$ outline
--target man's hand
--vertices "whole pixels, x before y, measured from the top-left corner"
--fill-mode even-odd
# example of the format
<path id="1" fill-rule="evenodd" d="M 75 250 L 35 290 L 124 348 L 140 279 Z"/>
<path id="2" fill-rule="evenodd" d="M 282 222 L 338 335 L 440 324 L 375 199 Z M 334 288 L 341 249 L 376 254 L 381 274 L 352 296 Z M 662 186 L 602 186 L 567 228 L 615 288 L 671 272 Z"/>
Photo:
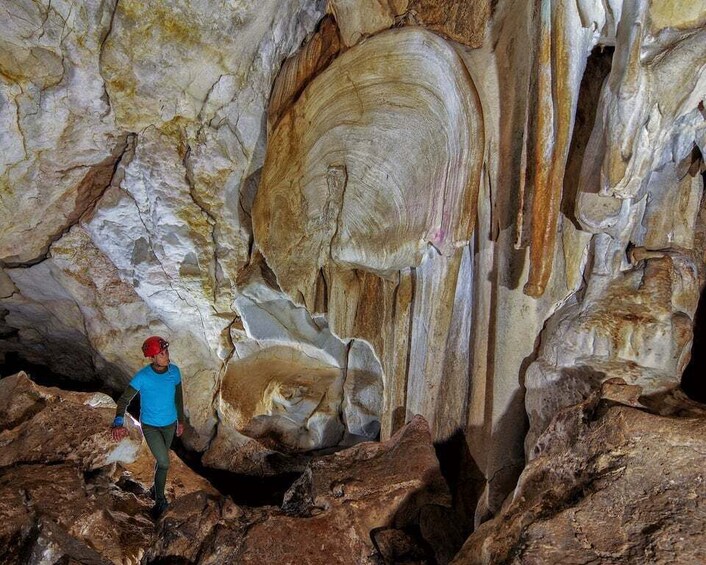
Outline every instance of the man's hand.
<path id="1" fill-rule="evenodd" d="M 129 435 L 128 430 L 123 427 L 124 421 L 123 416 L 117 415 L 114 420 L 111 429 L 111 435 L 114 441 L 120 441 Z"/>
<path id="2" fill-rule="evenodd" d="M 180 422 L 177 423 L 176 432 L 176 436 L 180 438 L 183 433 L 184 429 L 184 425 Z"/>
<path id="3" fill-rule="evenodd" d="M 124 427 L 120 426 L 121 427 L 111 427 L 111 434 L 114 441 L 118 442 L 127 437 L 129 434 L 128 430 Z"/>

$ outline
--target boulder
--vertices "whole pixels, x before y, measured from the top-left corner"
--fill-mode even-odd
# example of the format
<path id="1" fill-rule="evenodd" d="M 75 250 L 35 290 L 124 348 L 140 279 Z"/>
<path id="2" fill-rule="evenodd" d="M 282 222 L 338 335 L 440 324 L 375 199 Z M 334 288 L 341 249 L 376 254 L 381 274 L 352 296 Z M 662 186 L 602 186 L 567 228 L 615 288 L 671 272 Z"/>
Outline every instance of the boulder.
<path id="1" fill-rule="evenodd" d="M 700 563 L 706 560 L 706 535 L 702 526 L 706 517 L 704 472 L 706 460 L 706 411 L 703 406 L 670 394 L 663 398 L 643 399 L 654 413 L 644 408 L 624 405 L 635 402 L 639 387 L 611 382 L 582 402 L 561 411 L 538 441 L 539 455 L 524 469 L 514 494 L 499 516 L 483 525 L 471 535 L 453 562 L 458 565 L 508 563 Z"/>

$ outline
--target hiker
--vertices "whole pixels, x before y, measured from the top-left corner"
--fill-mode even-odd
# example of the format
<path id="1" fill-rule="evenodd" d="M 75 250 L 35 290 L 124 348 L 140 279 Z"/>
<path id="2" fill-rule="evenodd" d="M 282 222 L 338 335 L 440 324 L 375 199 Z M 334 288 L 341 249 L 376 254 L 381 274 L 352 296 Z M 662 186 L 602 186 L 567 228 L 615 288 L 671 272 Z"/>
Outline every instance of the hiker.
<path id="1" fill-rule="evenodd" d="M 112 425 L 111 435 L 115 441 L 120 441 L 128 435 L 128 431 L 123 427 L 125 411 L 131 400 L 139 393 L 141 406 L 140 417 L 142 431 L 150 450 L 156 459 L 154 481 L 151 491 L 155 502 L 151 514 L 156 520 L 163 514 L 168 505 L 165 495 L 166 480 L 169 467 L 169 451 L 175 432 L 177 437 L 182 436 L 184 419 L 183 408 L 183 400 L 180 369 L 169 361 L 169 342 L 158 336 L 151 336 L 144 341 L 142 348 L 144 356 L 152 362 L 137 372 L 117 402 L 116 416 Z"/>

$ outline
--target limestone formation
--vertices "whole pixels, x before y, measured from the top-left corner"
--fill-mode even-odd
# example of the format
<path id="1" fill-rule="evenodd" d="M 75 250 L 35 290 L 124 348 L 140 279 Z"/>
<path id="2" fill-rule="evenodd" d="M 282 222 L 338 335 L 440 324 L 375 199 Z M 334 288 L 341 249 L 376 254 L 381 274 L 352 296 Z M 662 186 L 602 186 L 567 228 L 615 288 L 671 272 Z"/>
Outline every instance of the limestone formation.
<path id="1" fill-rule="evenodd" d="M 310 84 L 288 113 L 284 115 L 268 141 L 268 153 L 253 211 L 255 239 L 282 287 L 295 301 L 316 312 L 316 281 L 327 271 L 359 269 L 383 276 L 420 264 L 427 243 L 447 254 L 469 240 L 474 222 L 482 138 L 471 141 L 469 134 L 482 137 L 482 123 L 474 87 L 461 61 L 450 46 L 433 35 L 418 30 L 404 29 L 384 33 L 346 52 Z M 412 135 L 414 131 L 426 133 L 422 136 Z"/>
<path id="2" fill-rule="evenodd" d="M 32 263 L 42 259 L 52 242 L 94 205 L 109 182 L 115 166 L 125 148 L 125 134 L 117 125 L 100 73 L 100 53 L 102 42 L 109 30 L 114 2 L 89 2 L 81 9 L 75 9 L 71 2 L 36 2 L 23 0 L 2 6 L 2 39 L 0 43 L 0 116 L 2 149 L 0 160 L 0 222 L 4 228 L 0 244 L 0 261 L 6 264 Z"/>
<path id="3" fill-rule="evenodd" d="M 470 327 L 462 322 L 470 294 L 466 282 L 470 267 L 467 245 L 475 221 L 483 135 L 481 112 L 475 88 L 461 59 L 449 44 L 428 32 L 410 28 L 384 32 L 345 52 L 311 82 L 273 130 L 253 213 L 255 241 L 288 297 L 313 313 L 326 313 L 334 333 L 341 339 L 363 338 L 372 347 L 384 373 L 383 389 L 401 391 L 385 397 L 381 427 L 385 437 L 394 431 L 392 413 L 406 410 L 401 395 L 408 381 L 419 387 L 419 397 L 409 393 L 408 412 L 425 414 L 436 428 L 438 395 L 423 382 L 437 382 L 447 360 L 442 348 L 437 354 L 428 334 L 440 337 L 453 332 L 452 323 L 461 324 L 464 333 L 455 337 L 462 342 Z M 433 332 L 410 328 L 411 318 L 430 319 Z M 460 405 L 449 428 L 463 425 Z M 457 307 L 451 307 L 456 285 L 460 287 Z M 455 374 L 468 373 L 460 359 Z M 421 272 L 413 280 L 411 270 L 419 268 Z M 416 294 L 425 294 L 425 299 L 414 301 Z M 471 129 L 473 137 L 461 132 Z"/>

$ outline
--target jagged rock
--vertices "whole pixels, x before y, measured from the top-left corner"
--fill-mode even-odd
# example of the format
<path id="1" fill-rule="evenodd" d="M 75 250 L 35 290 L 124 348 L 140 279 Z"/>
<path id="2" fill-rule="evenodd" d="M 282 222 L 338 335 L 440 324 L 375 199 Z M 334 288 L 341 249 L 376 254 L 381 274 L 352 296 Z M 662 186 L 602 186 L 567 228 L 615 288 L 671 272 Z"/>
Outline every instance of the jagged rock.
<path id="1" fill-rule="evenodd" d="M 706 560 L 706 536 L 702 527 L 706 514 L 703 502 L 706 491 L 704 472 L 706 460 L 706 409 L 689 401 L 654 401 L 653 410 L 658 408 L 667 415 L 656 415 L 644 409 L 625 406 L 621 403 L 635 393 L 628 387 L 613 384 L 623 392 L 604 389 L 603 394 L 597 392 L 585 401 L 560 412 L 538 442 L 539 452 L 522 473 L 515 493 L 497 518 L 484 524 L 470 537 L 453 564 L 532 563 L 697 563 Z M 601 397 L 618 398 L 619 403 Z"/>
<path id="2" fill-rule="evenodd" d="M 371 536 L 390 554 L 419 552 L 424 543 L 421 539 L 412 539 L 405 529 L 419 523 L 419 511 L 430 505 L 448 506 L 450 502 L 447 485 L 440 473 L 427 423 L 420 417 L 416 417 L 388 441 L 380 444 L 366 443 L 313 461 L 307 470 L 285 495 L 282 509 L 266 507 L 256 509 L 240 508 L 225 500 L 219 501 L 197 493 L 180 499 L 167 513 L 160 530 L 160 539 L 147 553 L 147 559 L 197 560 L 201 563 L 235 562 L 240 563 L 379 563 L 380 556 L 375 549 Z M 425 548 L 424 559 L 433 558 Z"/>
<path id="3" fill-rule="evenodd" d="M 126 418 L 130 436 L 116 444 L 110 437 L 109 427 L 115 413 L 115 403 L 106 395 L 99 393 L 79 393 L 38 386 L 23 373 L 0 379 L 0 559 L 4 563 L 55 563 L 62 559 L 83 563 L 139 563 L 154 534 L 154 525 L 148 514 L 152 503 L 148 493 L 153 480 L 154 460 L 140 434 L 139 427 L 131 417 Z M 206 481 L 192 472 L 172 453 L 167 492 L 172 499 L 197 491 L 212 495 L 216 492 Z"/>
<path id="4" fill-rule="evenodd" d="M 103 564 L 116 563 L 139 563 L 154 532 L 154 526 L 148 515 L 149 501 L 145 496 L 140 500 L 133 494 L 112 487 L 105 476 L 88 476 L 73 464 L 59 463 L 51 466 L 38 464 L 4 467 L 0 469 L 0 561 L 9 564 L 39 564 L 63 562 L 62 558 L 71 562 Z"/>
<path id="5" fill-rule="evenodd" d="M 640 386 L 643 395 L 651 395 L 677 387 L 689 357 L 692 334 L 691 317 L 695 314 L 699 293 L 698 267 L 688 255 L 660 253 L 637 264 L 634 269 L 615 277 L 593 277 L 583 301 L 565 308 L 549 324 L 551 336 L 540 348 L 539 359 L 529 367 L 526 376 L 526 406 L 530 421 L 530 428 L 525 443 L 527 455 L 531 457 L 535 441 L 555 414 L 562 408 L 581 401 L 605 381 L 616 378 L 622 379 L 626 384 Z"/>
<path id="6" fill-rule="evenodd" d="M 145 363 L 140 348 L 144 330 L 137 331 L 136 325 L 142 328 L 151 326 L 155 333 L 164 333 L 164 328 L 130 284 L 121 279 L 116 266 L 93 243 L 85 229 L 76 224 L 53 245 L 48 259 L 29 268 L 8 269 L 7 274 L 16 291 L 3 302 L 6 312 L 5 320 L 19 332 L 0 343 L 0 352 L 11 352 L 21 346 L 25 361 L 49 367 L 55 374 L 64 376 L 67 383 L 118 393 L 123 390 L 131 374 Z"/>
<path id="7" fill-rule="evenodd" d="M 130 437 L 117 444 L 110 439 L 109 428 L 115 414 L 115 404 L 111 398 L 101 393 L 82 393 L 66 392 L 59 389 L 41 387 L 33 383 L 26 374 L 21 373 L 0 380 L 0 399 L 0 421 L 3 425 L 0 431 L 0 467 L 31 463 L 50 464 L 71 461 L 84 470 L 93 470 L 117 461 L 131 462 L 136 459 L 140 443 L 139 434 L 134 424 L 128 427 L 131 432 Z"/>
<path id="8" fill-rule="evenodd" d="M 64 462 L 73 463 L 83 471 L 95 471 L 114 463 L 118 464 L 117 476 L 138 484 L 146 492 L 152 484 L 154 471 L 154 459 L 142 437 L 139 425 L 130 415 L 126 415 L 126 427 L 131 434 L 117 444 L 111 439 L 109 429 L 115 415 L 115 402 L 105 394 L 69 392 L 55 388 L 36 385 L 24 372 L 0 380 L 0 444 L 3 448 L 0 457 L 0 468 L 24 464 L 50 465 Z M 171 467 L 167 489 L 169 495 L 176 497 L 198 490 L 214 493 L 208 482 L 194 474 L 174 453 L 170 452 Z"/>

